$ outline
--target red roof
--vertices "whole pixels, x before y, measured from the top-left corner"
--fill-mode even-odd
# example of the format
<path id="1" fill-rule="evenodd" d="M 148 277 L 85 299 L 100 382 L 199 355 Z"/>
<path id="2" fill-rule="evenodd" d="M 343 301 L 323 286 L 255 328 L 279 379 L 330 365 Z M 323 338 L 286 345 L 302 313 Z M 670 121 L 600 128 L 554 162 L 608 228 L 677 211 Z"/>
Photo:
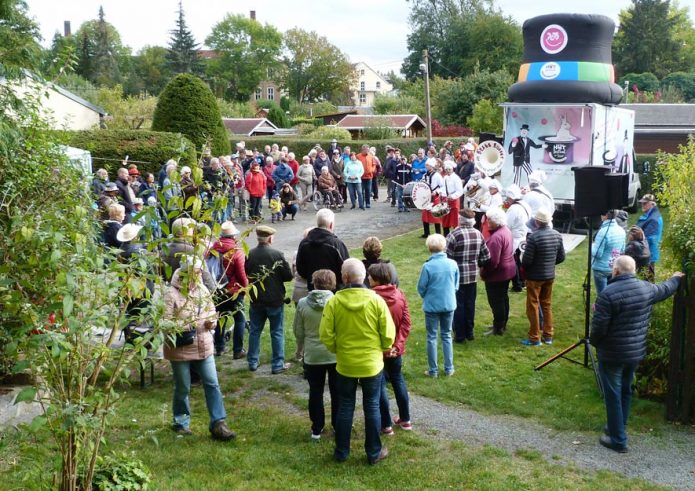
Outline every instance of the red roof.
<path id="1" fill-rule="evenodd" d="M 356 130 L 385 123 L 391 128 L 401 130 L 405 130 L 414 125 L 424 128 L 426 123 L 416 114 L 408 115 L 347 115 L 335 126 L 347 129 L 352 129 Z"/>
<path id="2" fill-rule="evenodd" d="M 225 128 L 233 134 L 244 135 L 250 136 L 255 133 L 263 133 L 274 134 L 277 128 L 274 124 L 265 118 L 222 118 Z"/>

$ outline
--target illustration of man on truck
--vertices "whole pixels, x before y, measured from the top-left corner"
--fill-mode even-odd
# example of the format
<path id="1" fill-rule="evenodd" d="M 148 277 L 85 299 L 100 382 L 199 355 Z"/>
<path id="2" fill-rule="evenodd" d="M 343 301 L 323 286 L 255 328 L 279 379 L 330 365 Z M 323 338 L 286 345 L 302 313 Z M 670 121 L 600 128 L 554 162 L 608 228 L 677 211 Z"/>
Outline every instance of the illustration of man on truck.
<path id="1" fill-rule="evenodd" d="M 526 174 L 527 182 L 529 174 L 534 170 L 531 167 L 530 151 L 531 147 L 541 149 L 542 145 L 535 142 L 528 137 L 529 129 L 529 124 L 523 124 L 520 129 L 520 134 L 512 139 L 509 145 L 508 152 L 513 156 L 514 176 L 514 184 L 521 186 L 521 174 L 522 170 Z"/>

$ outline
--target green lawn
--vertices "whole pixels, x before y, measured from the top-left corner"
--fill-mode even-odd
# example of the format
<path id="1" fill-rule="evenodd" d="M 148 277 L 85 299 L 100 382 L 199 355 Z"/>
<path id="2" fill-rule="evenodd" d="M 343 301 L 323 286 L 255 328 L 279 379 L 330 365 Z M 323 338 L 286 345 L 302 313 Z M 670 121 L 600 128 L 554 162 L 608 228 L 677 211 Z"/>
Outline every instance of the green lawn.
<path id="1" fill-rule="evenodd" d="M 124 451 L 141 460 L 150 468 L 158 489 L 442 489 L 584 489 L 629 490 L 659 489 L 640 480 L 631 480 L 606 472 L 591 472 L 546 461 L 533 449 L 511 453 L 492 447 L 481 447 L 422 433 L 397 431 L 395 438 L 385 440 L 393 456 L 373 468 L 366 464 L 361 423 L 356 425 L 351 458 L 344 464 L 333 463 L 330 437 L 317 444 L 310 442 L 306 402 L 281 383 L 284 377 L 263 378 L 231 365 L 228 357 L 218 364 L 230 425 L 240 435 L 235 443 L 213 443 L 207 435 L 207 417 L 201 389 L 194 389 L 192 400 L 194 437 L 176 437 L 170 429 L 172 387 L 165 362 L 158 364 L 156 383 L 143 391 L 135 386 L 121 388 L 124 396 L 107 436 L 107 450 Z M 530 424 L 541 424 L 561 430 L 599 431 L 604 422 L 604 411 L 591 370 L 561 360 L 536 373 L 532 367 L 584 335 L 582 287 L 586 266 L 586 243 L 571 253 L 558 269 L 554 299 L 556 332 L 555 345 L 528 349 L 518 344 L 526 335 L 525 294 L 512 294 L 510 323 L 505 337 L 481 336 L 491 321 L 483 284 L 479 285 L 475 342 L 455 346 L 456 376 L 434 380 L 421 375 L 426 367 L 424 319 L 415 286 L 420 267 L 428 255 L 418 231 L 384 242 L 384 256 L 395 261 L 414 321 L 404 368 L 409 391 L 447 403 L 461 404 L 486 414 L 509 414 L 528 418 Z M 39 489 L 38 475 L 45 481 L 51 470 L 49 435 L 30 436 L 10 430 L 0 440 L 0 471 L 4 477 L 1 489 Z M 650 431 L 657 434 L 665 425 L 662 404 L 636 399 L 629 428 L 632 434 Z M 295 348 L 291 329 L 294 307 L 286 308 L 287 355 L 289 359 Z M 270 356 L 269 336 L 264 333 L 261 362 L 267 366 Z M 578 349 L 572 356 L 580 361 L 583 353 Z M 291 371 L 295 376 L 301 371 L 296 365 Z M 417 429 L 418 415 L 412 415 Z"/>

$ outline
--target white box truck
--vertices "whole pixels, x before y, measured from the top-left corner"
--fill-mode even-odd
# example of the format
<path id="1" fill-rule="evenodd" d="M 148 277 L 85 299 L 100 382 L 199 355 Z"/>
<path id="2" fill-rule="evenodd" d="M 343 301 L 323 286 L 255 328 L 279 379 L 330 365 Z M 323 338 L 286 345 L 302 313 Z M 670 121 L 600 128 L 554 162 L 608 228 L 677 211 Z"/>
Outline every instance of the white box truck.
<path id="1" fill-rule="evenodd" d="M 633 111 L 614 106 L 591 103 L 505 103 L 504 107 L 504 147 L 507 153 L 500 177 L 503 187 L 515 182 L 522 187 L 528 185 L 528 174 L 535 170 L 543 170 L 547 177 L 544 185 L 553 195 L 556 205 L 556 219 L 572 218 L 572 206 L 574 202 L 574 174 L 571 168 L 582 166 L 610 166 L 616 172 L 629 174 L 628 206 L 637 208 L 640 191 L 639 175 L 634 172 L 634 159 L 633 144 L 635 115 Z"/>

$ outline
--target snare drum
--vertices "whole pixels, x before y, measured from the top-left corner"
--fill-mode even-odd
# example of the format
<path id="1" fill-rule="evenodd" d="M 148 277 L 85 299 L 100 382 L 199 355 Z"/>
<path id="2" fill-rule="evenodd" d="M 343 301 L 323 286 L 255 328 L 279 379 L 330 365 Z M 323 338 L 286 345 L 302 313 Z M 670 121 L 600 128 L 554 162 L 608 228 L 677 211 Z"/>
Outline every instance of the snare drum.
<path id="1" fill-rule="evenodd" d="M 440 218 L 446 215 L 451 211 L 447 202 L 443 202 L 432 206 L 431 210 L 430 210 L 432 215 L 436 218 Z"/>
<path id="2" fill-rule="evenodd" d="M 426 209 L 431 203 L 432 194 L 429 185 L 422 181 L 412 181 L 405 186 L 403 190 L 403 203 L 408 208 Z"/>

